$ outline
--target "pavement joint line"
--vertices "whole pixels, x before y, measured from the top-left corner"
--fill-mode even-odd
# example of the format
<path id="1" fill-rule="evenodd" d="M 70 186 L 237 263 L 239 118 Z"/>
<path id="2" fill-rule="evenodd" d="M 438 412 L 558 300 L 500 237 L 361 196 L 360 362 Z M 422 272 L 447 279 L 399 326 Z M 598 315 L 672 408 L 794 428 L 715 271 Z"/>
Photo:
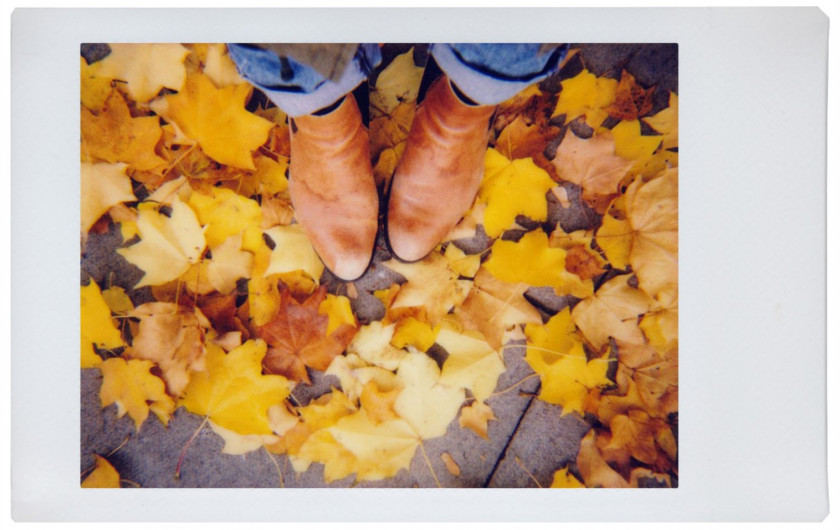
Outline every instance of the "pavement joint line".
<path id="1" fill-rule="evenodd" d="M 536 393 L 530 397 L 527 405 L 523 410 L 517 421 L 516 425 L 508 437 L 504 448 L 500 453 L 493 467 L 484 482 L 483 488 L 488 488 L 501 462 L 505 459 L 507 452 L 510 447 L 511 442 L 514 438 L 520 426 L 528 411 L 531 407 L 536 396 Z M 538 386 L 537 391 L 540 390 Z"/>

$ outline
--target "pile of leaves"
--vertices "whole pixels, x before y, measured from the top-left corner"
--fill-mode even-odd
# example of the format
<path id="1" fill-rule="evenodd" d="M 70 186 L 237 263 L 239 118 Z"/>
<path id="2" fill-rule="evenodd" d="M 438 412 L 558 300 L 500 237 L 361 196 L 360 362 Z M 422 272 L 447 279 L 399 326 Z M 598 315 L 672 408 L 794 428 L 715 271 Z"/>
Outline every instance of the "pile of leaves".
<path id="1" fill-rule="evenodd" d="M 499 106 L 487 152 L 485 176 L 473 206 L 444 242 L 423 261 L 408 265 L 392 259 L 380 263 L 402 279 L 372 293 L 382 305 L 382 318 L 362 324 L 352 309 L 359 290 L 351 283 L 328 293 L 324 268 L 298 224 L 288 194 L 289 135 L 286 116 L 272 105 L 246 108 L 253 93 L 220 44 L 112 44 L 106 58 L 89 64 L 81 58 L 81 225 L 82 253 L 90 235 L 117 227 L 125 243 L 116 251 L 143 273 L 136 286 L 100 285 L 88 278 L 81 287 L 81 367 L 102 371 L 101 403 L 131 417 L 139 432 L 151 412 L 165 425 L 179 406 L 202 417 L 225 442 L 223 452 L 235 454 L 260 449 L 287 455 L 298 472 L 320 461 L 327 482 L 354 475 L 358 481 L 384 479 L 407 467 L 424 440 L 442 436 L 453 421 L 485 438 L 494 413 L 487 403 L 505 369 L 503 351 L 525 341 L 527 362 L 541 380 L 538 398 L 557 406 L 557 414 L 579 414 L 593 425 L 581 444 L 576 463 L 555 473 L 554 487 L 636 487 L 652 480 L 669 485 L 677 474 L 677 95 L 664 110 L 651 115 L 653 88 L 642 88 L 626 71 L 619 80 L 596 76 L 585 69 L 563 81 L 557 94 L 533 86 Z M 378 183 L 386 185 L 400 156 L 414 112 L 423 67 L 415 66 L 410 49 L 378 75 L 371 97 L 371 151 Z M 307 385 L 315 372 L 335 375 L 341 384 L 304 406 L 289 396 L 295 385 Z M 569 209 L 573 202 L 591 214 L 587 227 L 568 231 L 548 220 L 549 204 Z M 533 287 L 551 289 L 568 303 L 547 317 L 525 295 Z M 83 486 L 117 487 L 120 477 L 105 458 L 99 457 Z M 449 354 L 440 365 L 427 353 L 434 345 Z M 477 251 L 465 241 L 485 241 Z"/>

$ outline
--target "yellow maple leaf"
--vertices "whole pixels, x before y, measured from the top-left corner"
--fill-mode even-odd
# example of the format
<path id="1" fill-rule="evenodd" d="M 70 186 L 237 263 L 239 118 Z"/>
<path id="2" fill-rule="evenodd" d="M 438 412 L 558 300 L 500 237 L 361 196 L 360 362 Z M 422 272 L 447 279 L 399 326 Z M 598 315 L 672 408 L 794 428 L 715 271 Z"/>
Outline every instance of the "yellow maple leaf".
<path id="1" fill-rule="evenodd" d="M 670 149 L 678 146 L 678 96 L 674 92 L 670 92 L 669 99 L 669 106 L 652 116 L 644 118 L 644 121 L 658 132 L 663 135 L 663 149 Z"/>
<path id="2" fill-rule="evenodd" d="M 188 77 L 183 91 L 177 94 L 166 96 L 165 116 L 175 122 L 187 136 L 196 140 L 207 155 L 218 162 L 239 168 L 253 170 L 255 167 L 251 153 L 266 141 L 273 123 L 246 110 L 245 105 L 252 88 L 248 83 L 217 89 L 209 78 L 201 74 L 194 74 Z"/>
<path id="3" fill-rule="evenodd" d="M 499 239 L 492 245 L 490 258 L 483 265 L 493 276 L 501 280 L 512 283 L 522 282 L 534 286 L 550 286 L 555 288 L 559 294 L 570 294 L 582 299 L 592 293 L 593 285 L 591 280 L 582 280 L 578 276 L 567 271 L 565 267 L 566 251 L 560 248 L 551 248 L 548 244 L 548 237 L 541 229 L 526 233 L 518 242 Z"/>
<path id="4" fill-rule="evenodd" d="M 585 487 L 570 471 L 567 466 L 563 468 L 556 470 L 553 476 L 553 480 L 550 488 L 583 488 Z"/>
<path id="5" fill-rule="evenodd" d="M 452 387 L 469 389 L 478 401 L 483 401 L 489 397 L 495 388 L 499 377 L 505 371 L 505 366 L 499 353 L 481 338 L 464 333 L 459 333 L 449 329 L 442 329 L 438 334 L 436 341 L 449 354 L 442 367 L 440 379 L 441 383 Z"/>
<path id="6" fill-rule="evenodd" d="M 116 315 L 124 316 L 135 307 L 123 288 L 116 286 L 111 287 L 102 291 L 102 296 L 112 313 Z"/>
<path id="7" fill-rule="evenodd" d="M 159 118 L 155 116 L 132 117 L 127 104 L 119 92 L 112 90 L 100 112 L 96 115 L 85 107 L 81 108 L 80 121 L 82 142 L 81 147 L 82 161 L 102 160 L 109 163 L 124 162 L 139 170 L 154 170 L 164 167 L 166 161 L 155 153 L 155 148 L 162 135 Z"/>
<path id="8" fill-rule="evenodd" d="M 390 343 L 397 348 L 405 348 L 408 344 L 421 351 L 427 351 L 435 342 L 440 326 L 433 326 L 412 316 L 408 316 L 398 321 L 394 330 Z"/>
<path id="9" fill-rule="evenodd" d="M 240 84 L 246 82 L 240 75 L 233 60 L 230 57 L 226 45 L 220 43 L 208 44 L 204 61 L 203 73 L 219 88 L 226 86 Z"/>
<path id="10" fill-rule="evenodd" d="M 370 103 L 373 118 L 385 114 L 389 114 L 402 102 L 416 102 L 420 87 L 420 83 L 424 72 L 424 67 L 415 65 L 413 55 L 413 47 L 406 52 L 394 58 L 392 62 L 378 75 L 375 85 L 370 94 Z"/>
<path id="11" fill-rule="evenodd" d="M 116 357 L 103 361 L 99 368 L 103 376 L 103 380 L 100 392 L 101 403 L 103 408 L 115 403 L 118 408 L 118 417 L 128 414 L 134 421 L 138 431 L 151 410 L 165 426 L 175 409 L 175 405 L 171 397 L 165 393 L 164 381 L 149 372 L 154 365 L 151 361 L 135 359 L 127 360 Z"/>
<path id="12" fill-rule="evenodd" d="M 267 349 L 266 342 L 250 340 L 226 354 L 222 349 L 211 344 L 207 346 L 206 371 L 194 372 L 179 403 L 191 412 L 207 417 L 218 425 L 241 434 L 273 434 L 268 419 L 268 408 L 281 403 L 289 394 L 290 390 L 287 379 L 278 375 L 263 375 L 261 364 Z"/>
<path id="13" fill-rule="evenodd" d="M 581 139 L 569 131 L 564 137 L 552 162 L 560 178 L 578 185 L 582 188 L 584 197 L 590 197 L 594 195 L 608 195 L 618 193 L 618 186 L 632 166 L 633 162 L 615 155 L 615 145 L 610 133 L 598 134 L 587 140 Z"/>
<path id="14" fill-rule="evenodd" d="M 325 298 L 320 304 L 318 310 L 319 314 L 327 315 L 329 319 L 326 331 L 327 336 L 331 335 L 334 331 L 344 324 L 350 325 L 354 327 L 358 327 L 358 322 L 352 310 L 350 299 L 344 296 L 337 296 L 328 293 Z"/>
<path id="15" fill-rule="evenodd" d="M 625 120 L 620 122 L 614 127 L 611 130 L 615 143 L 615 154 L 626 159 L 635 161 L 638 163 L 643 163 L 650 158 L 661 142 L 663 136 L 655 135 L 649 136 L 641 134 L 641 127 L 639 119 L 630 121 Z"/>
<path id="16" fill-rule="evenodd" d="M 565 114 L 565 124 L 582 115 L 585 115 L 586 122 L 592 129 L 597 129 L 609 115 L 607 108 L 614 103 L 618 82 L 612 78 L 598 77 L 584 69 L 575 77 L 561 82 L 561 90 L 552 117 Z"/>
<path id="17" fill-rule="evenodd" d="M 205 227 L 204 232 L 207 245 L 212 249 L 216 247 L 232 236 L 238 235 L 250 227 L 254 230 L 258 230 L 262 219 L 262 212 L 258 203 L 227 188 L 214 187 L 204 192 L 196 192 L 190 195 L 188 204 L 194 211 L 201 225 Z"/>
<path id="18" fill-rule="evenodd" d="M 125 171 L 128 166 L 123 163 L 109 164 L 101 163 L 97 164 L 81 163 L 81 232 L 86 233 L 95 222 L 113 206 L 125 202 L 135 201 L 136 197 L 133 192 L 130 178 L 126 175 Z"/>
<path id="19" fill-rule="evenodd" d="M 605 355 L 601 358 L 587 359 L 582 342 L 576 332 L 568 307 L 554 315 L 544 326 L 529 324 L 524 328 L 527 341 L 526 360 L 533 370 L 540 375 L 541 383 L 539 398 L 547 402 L 561 406 L 563 416 L 572 412 L 584 413 L 584 401 L 590 390 L 612 384 L 607 375 L 610 360 Z"/>
<path id="20" fill-rule="evenodd" d="M 129 247 L 118 249 L 118 253 L 145 272 L 135 289 L 148 285 L 161 285 L 176 279 L 186 272 L 192 265 L 198 262 L 206 247 L 203 231 L 192 209 L 175 197 L 172 203 L 171 215 L 167 216 L 159 212 L 154 204 L 142 203 L 138 208 L 137 227 L 141 241 Z"/>
<path id="21" fill-rule="evenodd" d="M 589 343 L 598 351 L 606 344 L 610 337 L 629 344 L 644 344 L 644 336 L 637 324 L 637 319 L 649 310 L 649 298 L 643 293 L 627 284 L 628 276 L 617 276 L 604 283 L 593 295 L 577 304 L 572 313 L 573 320 Z"/>
<path id="22" fill-rule="evenodd" d="M 407 352 L 391 344 L 396 324 L 383 325 L 382 321 L 374 321 L 369 324 L 361 327 L 347 347 L 347 353 L 357 355 L 368 364 L 391 370 L 397 369 L 402 359 L 406 356 Z"/>
<path id="23" fill-rule="evenodd" d="M 250 277 L 253 266 L 254 256 L 249 252 L 242 250 L 242 234 L 228 237 L 221 245 L 211 248 L 212 259 L 202 261 L 201 265 L 204 265 L 208 282 L 218 292 L 224 294 L 230 294 L 236 287 L 237 280 Z"/>
<path id="24" fill-rule="evenodd" d="M 299 224 L 287 226 L 278 226 L 263 232 L 273 241 L 275 245 L 271 252 L 268 266 L 264 274 L 267 275 L 289 273 L 297 271 L 303 271 L 317 284 L 324 270 L 324 266 L 314 249 L 310 241 Z"/>
<path id="25" fill-rule="evenodd" d="M 101 74 L 101 62 L 95 62 L 89 66 L 84 57 L 80 57 L 80 70 L 81 92 L 80 99 L 83 105 L 89 109 L 95 111 L 99 111 L 102 107 L 110 94 L 112 89 L 112 79 Z"/>
<path id="26" fill-rule="evenodd" d="M 125 346 L 120 331 L 114 325 L 111 318 L 111 312 L 105 301 L 97 284 L 92 279 L 88 285 L 80 287 L 81 319 L 81 368 L 92 368 L 102 364 L 102 359 L 94 352 L 94 346 L 103 349 L 112 349 Z"/>
<path id="27" fill-rule="evenodd" d="M 433 359 L 422 353 L 415 350 L 407 353 L 400 362 L 396 375 L 404 387 L 394 401 L 394 410 L 403 419 L 408 422 L 420 438 L 427 439 L 445 435 L 448 426 L 455 418 L 465 398 L 464 389 L 445 384 L 442 380 L 442 373 Z"/>
<path id="28" fill-rule="evenodd" d="M 81 484 L 81 488 L 120 488 L 120 478 L 119 474 L 113 466 L 105 458 L 95 454 L 96 464 L 95 468 L 84 480 Z"/>
<path id="29" fill-rule="evenodd" d="M 492 410 L 486 403 L 476 400 L 470 406 L 462 407 L 459 419 L 459 425 L 463 428 L 468 428 L 484 439 L 488 439 L 487 430 L 489 421 L 497 419 Z"/>
<path id="30" fill-rule="evenodd" d="M 472 278 L 476 275 L 481 263 L 481 254 L 472 254 L 468 255 L 454 244 L 449 244 L 445 250 L 444 255 L 447 259 L 449 263 L 449 267 L 463 277 Z"/>
<path id="31" fill-rule="evenodd" d="M 455 306 L 463 301 L 468 293 L 470 282 L 458 280 L 458 273 L 449 268 L 447 258 L 435 251 L 421 261 L 414 263 L 403 263 L 393 259 L 383 264 L 387 267 L 409 280 L 400 289 L 391 305 L 391 309 L 406 308 L 424 308 L 430 324 L 436 324 Z"/>
<path id="32" fill-rule="evenodd" d="M 513 224 L 519 214 L 534 220 L 543 221 L 547 219 L 547 203 L 545 195 L 555 184 L 546 171 L 536 166 L 531 158 L 510 160 L 493 148 L 488 148 L 485 160 L 485 173 L 478 192 L 478 202 L 487 204 L 484 216 L 484 231 L 491 237 L 498 237 Z"/>
<path id="33" fill-rule="evenodd" d="M 478 331 L 484 336 L 491 347 L 497 350 L 502 347 L 505 333 L 517 324 L 542 323 L 542 319 L 539 313 L 523 296 L 529 285 L 523 282 L 511 283 L 497 279 L 485 268 L 481 268 L 476 275 L 469 294 L 462 304 L 456 307 L 454 312 L 466 328 Z"/>
<path id="34" fill-rule="evenodd" d="M 240 455 L 257 450 L 265 446 L 278 443 L 281 439 L 277 436 L 272 434 L 241 434 L 229 429 L 224 428 L 212 421 L 207 421 L 213 431 L 223 439 L 224 445 L 221 450 L 221 454 Z"/>
<path id="35" fill-rule="evenodd" d="M 110 45 L 111 53 L 101 61 L 101 71 L 102 75 L 121 80 L 126 82 L 126 90 L 136 102 L 144 103 L 155 97 L 165 87 L 178 91 L 182 89 L 186 76 L 184 61 L 190 50 L 178 44 L 160 43 L 150 44 L 116 43 Z"/>

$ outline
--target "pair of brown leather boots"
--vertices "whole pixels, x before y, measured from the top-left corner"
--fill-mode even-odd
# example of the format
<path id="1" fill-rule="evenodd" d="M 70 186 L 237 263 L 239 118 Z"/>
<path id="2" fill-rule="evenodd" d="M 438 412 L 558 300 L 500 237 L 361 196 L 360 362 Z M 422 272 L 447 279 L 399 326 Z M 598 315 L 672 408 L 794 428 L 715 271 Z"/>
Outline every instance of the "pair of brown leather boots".
<path id="1" fill-rule="evenodd" d="M 430 88 L 417 110 L 402 157 L 395 171 L 388 196 L 386 237 L 392 253 L 398 259 L 408 262 L 420 260 L 435 248 L 456 224 L 472 203 L 482 179 L 490 118 L 497 107 L 468 104 L 458 97 L 448 79 L 443 75 Z M 368 133 L 362 122 L 360 112 L 352 94 L 348 94 L 338 107 L 323 115 L 315 114 L 294 118 L 291 123 L 290 193 L 296 216 L 325 265 L 338 277 L 348 281 L 356 279 L 365 272 L 371 260 L 378 224 L 378 198 L 370 159 Z"/>

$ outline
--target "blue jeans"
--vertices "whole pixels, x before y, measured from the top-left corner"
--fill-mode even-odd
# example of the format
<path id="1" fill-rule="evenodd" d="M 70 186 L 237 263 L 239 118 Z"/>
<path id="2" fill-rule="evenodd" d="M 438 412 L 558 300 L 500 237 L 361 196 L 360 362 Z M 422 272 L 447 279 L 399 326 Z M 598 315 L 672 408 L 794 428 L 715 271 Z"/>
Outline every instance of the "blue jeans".
<path id="1" fill-rule="evenodd" d="M 568 49 L 567 45 L 548 46 L 537 43 L 510 44 L 506 43 L 468 44 L 431 44 L 430 52 L 441 69 L 464 95 L 481 105 L 495 105 L 510 98 L 528 86 L 542 80 L 556 72 Z M 281 58 L 271 51 L 243 44 L 228 44 L 230 55 L 244 78 L 265 92 L 268 98 L 291 117 L 309 114 L 332 104 L 351 91 L 364 81 L 381 61 L 381 54 L 377 44 L 360 44 L 352 61 L 337 81 L 327 79 L 313 69 L 290 58 Z"/>

